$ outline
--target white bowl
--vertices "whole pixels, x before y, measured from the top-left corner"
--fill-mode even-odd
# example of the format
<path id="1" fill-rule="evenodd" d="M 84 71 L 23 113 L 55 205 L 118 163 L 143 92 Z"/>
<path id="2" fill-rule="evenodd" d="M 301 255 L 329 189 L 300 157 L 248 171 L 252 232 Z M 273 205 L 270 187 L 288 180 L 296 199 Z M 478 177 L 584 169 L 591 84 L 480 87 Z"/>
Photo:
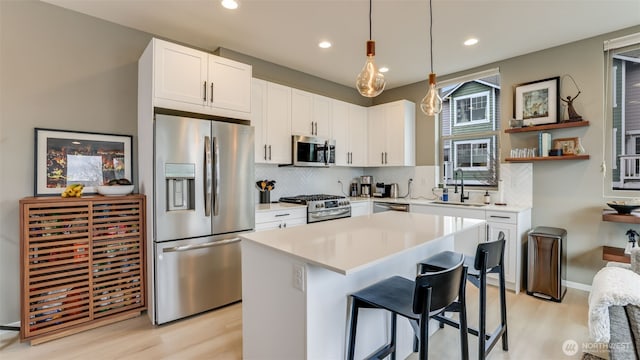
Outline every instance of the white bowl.
<path id="1" fill-rule="evenodd" d="M 113 185 L 109 186 L 104 184 L 103 186 L 97 186 L 97 190 L 99 194 L 107 196 L 113 196 L 126 195 L 132 192 L 134 188 L 134 185 Z"/>

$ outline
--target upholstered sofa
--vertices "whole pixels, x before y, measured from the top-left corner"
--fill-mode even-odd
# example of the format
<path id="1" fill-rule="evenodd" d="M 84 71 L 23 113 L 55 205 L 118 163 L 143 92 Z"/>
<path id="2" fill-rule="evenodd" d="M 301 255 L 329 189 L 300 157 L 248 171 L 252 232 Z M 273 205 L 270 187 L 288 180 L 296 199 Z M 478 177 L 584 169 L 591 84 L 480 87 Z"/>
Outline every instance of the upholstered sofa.
<path id="1" fill-rule="evenodd" d="M 635 305 L 629 305 L 625 306 L 609 306 L 610 327 L 609 356 L 610 360 L 631 360 L 640 359 L 640 354 L 638 350 L 640 349 L 640 307 Z"/>
<path id="2" fill-rule="evenodd" d="M 613 263 L 608 263 L 606 267 L 602 269 L 594 276 L 591 293 L 589 297 L 589 330 L 592 341 L 606 344 L 610 360 L 631 360 L 640 359 L 640 275 L 632 269 L 629 264 Z"/>

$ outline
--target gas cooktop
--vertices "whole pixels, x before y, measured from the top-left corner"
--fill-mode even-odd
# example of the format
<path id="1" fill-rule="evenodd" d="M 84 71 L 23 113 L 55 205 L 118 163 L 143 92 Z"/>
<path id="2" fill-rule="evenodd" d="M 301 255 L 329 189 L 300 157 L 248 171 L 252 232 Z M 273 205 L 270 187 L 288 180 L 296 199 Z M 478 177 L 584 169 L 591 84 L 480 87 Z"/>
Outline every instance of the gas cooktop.
<path id="1" fill-rule="evenodd" d="M 278 200 L 281 202 L 301 204 L 307 204 L 308 202 L 315 201 L 336 200 L 341 199 L 345 199 L 345 196 L 341 196 L 321 194 L 317 194 L 313 195 L 300 195 L 289 197 L 282 197 Z"/>

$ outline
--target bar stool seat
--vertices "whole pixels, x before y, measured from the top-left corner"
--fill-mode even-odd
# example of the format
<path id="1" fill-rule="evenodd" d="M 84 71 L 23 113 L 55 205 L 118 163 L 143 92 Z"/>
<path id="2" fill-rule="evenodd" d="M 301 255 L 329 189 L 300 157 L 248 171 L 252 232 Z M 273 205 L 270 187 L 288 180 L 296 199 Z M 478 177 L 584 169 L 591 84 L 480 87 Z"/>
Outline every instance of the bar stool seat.
<path id="1" fill-rule="evenodd" d="M 468 332 L 473 335 L 478 336 L 478 359 L 484 359 L 501 338 L 503 350 L 508 351 L 507 319 L 506 312 L 506 289 L 504 273 L 504 260 L 505 234 L 500 230 L 497 241 L 481 243 L 476 247 L 476 257 L 465 257 L 464 264 L 467 269 L 467 280 L 480 289 L 479 310 L 479 329 L 468 328 Z M 487 334 L 486 323 L 486 277 L 487 273 L 497 273 L 499 280 L 500 308 L 501 319 L 500 323 L 492 333 Z M 418 263 L 418 273 L 426 271 L 437 271 L 448 268 L 456 262 L 456 252 L 446 251 Z M 433 317 L 440 322 L 440 328 L 446 324 L 457 328 L 461 326 L 458 322 L 442 315 L 447 312 L 458 312 L 461 306 L 458 302 L 447 307 L 442 314 Z"/>
<path id="2" fill-rule="evenodd" d="M 458 254 L 458 261 L 448 268 L 435 272 L 427 272 L 417 275 L 415 281 L 398 276 L 394 276 L 380 281 L 350 295 L 351 299 L 351 316 L 348 352 L 348 359 L 354 359 L 358 314 L 360 308 L 377 308 L 391 312 L 391 327 L 390 342 L 366 357 L 368 359 L 381 359 L 391 355 L 391 360 L 395 359 L 396 343 L 397 314 L 408 319 L 419 341 L 419 360 L 427 359 L 428 353 L 429 318 L 441 313 L 449 305 L 455 302 L 457 297 L 464 302 L 464 285 L 466 281 L 466 270 L 463 266 L 464 258 L 463 254 Z M 460 316 L 460 330 L 462 359 L 468 359 L 468 348 L 466 324 L 466 313 L 463 309 Z"/>

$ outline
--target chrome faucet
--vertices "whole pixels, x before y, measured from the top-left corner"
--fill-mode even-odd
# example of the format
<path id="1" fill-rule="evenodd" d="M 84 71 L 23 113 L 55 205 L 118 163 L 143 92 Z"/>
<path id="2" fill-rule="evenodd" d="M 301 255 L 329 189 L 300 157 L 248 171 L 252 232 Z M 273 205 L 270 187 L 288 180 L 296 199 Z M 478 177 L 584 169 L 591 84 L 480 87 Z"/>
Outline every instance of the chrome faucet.
<path id="1" fill-rule="evenodd" d="M 460 202 L 463 203 L 464 201 L 469 199 L 469 195 L 464 196 L 464 188 L 463 171 L 461 168 L 457 168 L 459 169 L 454 170 L 454 184 L 455 188 L 454 189 L 454 193 L 458 193 L 458 188 L 457 184 L 458 174 L 459 174 L 461 189 Z"/>

